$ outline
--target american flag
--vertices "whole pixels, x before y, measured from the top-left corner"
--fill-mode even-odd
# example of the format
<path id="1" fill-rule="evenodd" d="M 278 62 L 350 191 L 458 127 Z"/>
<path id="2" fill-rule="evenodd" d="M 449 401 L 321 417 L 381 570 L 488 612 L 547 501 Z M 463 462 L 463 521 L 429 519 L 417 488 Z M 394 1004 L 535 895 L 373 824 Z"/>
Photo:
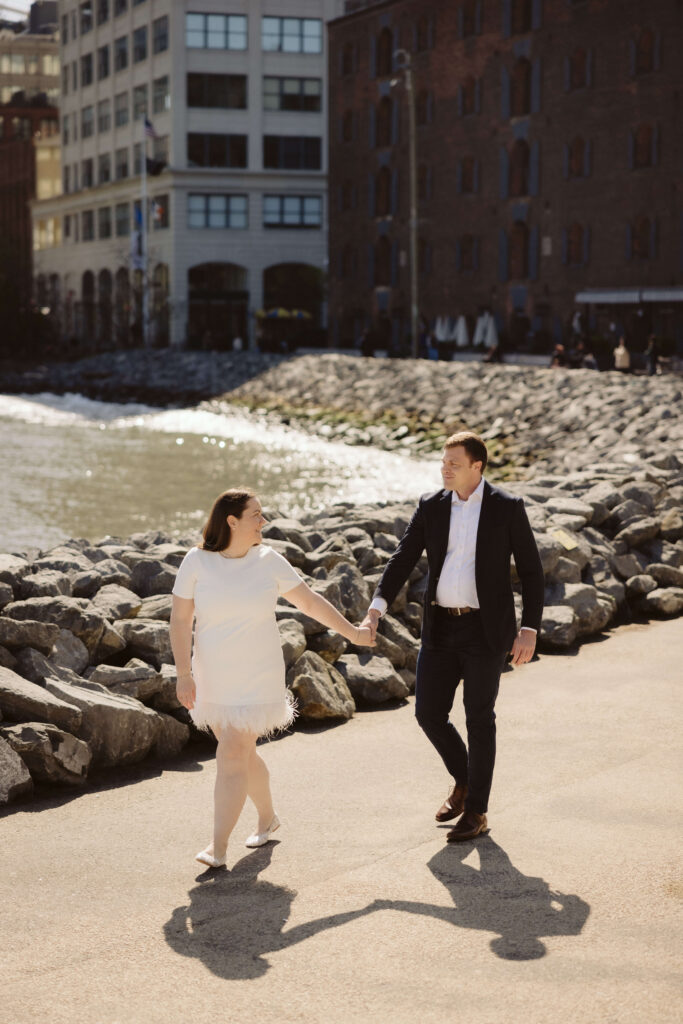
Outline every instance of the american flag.
<path id="1" fill-rule="evenodd" d="M 144 136 L 150 138 L 154 139 L 158 137 L 150 120 L 145 116 L 144 123 Z"/>

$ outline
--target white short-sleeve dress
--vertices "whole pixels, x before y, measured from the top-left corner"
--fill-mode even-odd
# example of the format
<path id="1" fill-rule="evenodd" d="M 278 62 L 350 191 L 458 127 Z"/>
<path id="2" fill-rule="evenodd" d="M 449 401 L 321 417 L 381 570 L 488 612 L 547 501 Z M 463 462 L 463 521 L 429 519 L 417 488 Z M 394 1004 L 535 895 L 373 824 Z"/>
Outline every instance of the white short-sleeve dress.
<path id="1" fill-rule="evenodd" d="M 274 549 L 263 544 L 252 547 L 243 558 L 227 558 L 218 553 L 194 547 L 186 555 L 178 571 L 173 589 L 174 595 L 195 601 L 195 626 L 192 668 L 196 689 L 195 705 L 190 714 L 199 728 L 232 726 L 264 735 L 292 724 L 295 712 L 292 696 L 285 686 L 285 666 L 275 614 L 278 597 L 303 582 L 292 566 Z"/>

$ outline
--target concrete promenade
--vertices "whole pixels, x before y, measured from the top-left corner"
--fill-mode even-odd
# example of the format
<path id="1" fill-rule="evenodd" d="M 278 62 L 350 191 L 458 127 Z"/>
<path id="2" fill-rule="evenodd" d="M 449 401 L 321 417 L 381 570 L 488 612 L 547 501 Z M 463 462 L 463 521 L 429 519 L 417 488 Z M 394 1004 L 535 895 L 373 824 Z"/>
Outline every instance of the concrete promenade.
<path id="1" fill-rule="evenodd" d="M 444 772 L 413 719 L 413 704 L 361 714 L 341 727 L 296 734 L 265 746 L 283 827 L 271 845 L 249 853 L 241 843 L 255 821 L 246 810 L 229 851 L 228 871 L 203 872 L 192 856 L 209 839 L 214 761 L 191 756 L 163 770 L 142 766 L 84 794 L 38 800 L 10 810 L 0 818 L 0 1021 L 7 1024 L 287 1024 L 291 1022 L 409 1024 L 467 1021 L 476 1024 L 662 1024 L 682 1019 L 681 988 L 680 743 L 683 619 L 626 627 L 569 655 L 548 656 L 503 676 L 498 707 L 499 753 L 487 837 L 451 848 L 432 816 L 448 790 Z"/>

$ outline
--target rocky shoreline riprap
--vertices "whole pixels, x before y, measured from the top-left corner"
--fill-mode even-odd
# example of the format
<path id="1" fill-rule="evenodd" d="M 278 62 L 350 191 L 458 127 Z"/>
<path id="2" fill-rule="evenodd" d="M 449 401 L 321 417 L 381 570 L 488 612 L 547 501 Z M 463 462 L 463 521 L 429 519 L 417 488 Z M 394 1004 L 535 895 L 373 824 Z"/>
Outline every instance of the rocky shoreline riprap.
<path id="1" fill-rule="evenodd" d="M 196 734 L 186 710 L 177 703 L 168 629 L 172 588 L 178 565 L 197 537 L 147 533 L 126 539 L 72 540 L 30 559 L 18 554 L 0 554 L 0 804 L 28 796 L 35 785 L 85 786 L 89 771 L 177 755 Z M 683 465 L 670 453 L 630 467 L 603 464 L 511 485 L 511 489 L 524 496 L 546 575 L 546 605 L 539 642 L 540 651 L 564 650 L 622 620 L 683 614 Z M 360 707 L 404 699 L 413 690 L 427 566 L 423 556 L 382 624 L 376 650 L 357 649 L 281 600 L 277 610 L 288 684 L 297 701 L 301 722 L 344 721 Z M 360 621 L 383 569 L 407 524 L 413 504 L 400 505 L 338 506 L 298 521 L 275 514 L 264 531 L 266 541 L 288 558 L 309 582 L 354 621 Z"/>

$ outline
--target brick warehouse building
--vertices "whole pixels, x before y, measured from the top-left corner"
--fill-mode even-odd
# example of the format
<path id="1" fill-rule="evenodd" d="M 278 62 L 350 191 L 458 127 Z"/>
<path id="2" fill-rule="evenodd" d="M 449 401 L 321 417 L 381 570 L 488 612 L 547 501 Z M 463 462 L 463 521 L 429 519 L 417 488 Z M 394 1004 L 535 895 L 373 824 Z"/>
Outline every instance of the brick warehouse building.
<path id="1" fill-rule="evenodd" d="M 513 346 L 532 343 L 539 351 L 564 338 L 578 309 L 583 329 L 606 338 L 623 329 L 637 348 L 651 329 L 681 349 L 683 342 L 683 131 L 679 61 L 683 42 L 683 3 L 678 0 L 472 0 L 448 4 L 434 0 L 363 1 L 346 4 L 346 15 L 330 23 L 330 321 L 334 344 L 348 344 L 368 322 L 379 323 L 385 338 L 399 344 L 409 331 L 408 204 L 408 121 L 405 89 L 393 55 L 400 46 L 411 54 L 416 102 L 419 241 L 419 308 L 430 324 L 438 317 L 466 315 L 470 332 L 479 313 L 492 311 L 503 338 Z"/>

